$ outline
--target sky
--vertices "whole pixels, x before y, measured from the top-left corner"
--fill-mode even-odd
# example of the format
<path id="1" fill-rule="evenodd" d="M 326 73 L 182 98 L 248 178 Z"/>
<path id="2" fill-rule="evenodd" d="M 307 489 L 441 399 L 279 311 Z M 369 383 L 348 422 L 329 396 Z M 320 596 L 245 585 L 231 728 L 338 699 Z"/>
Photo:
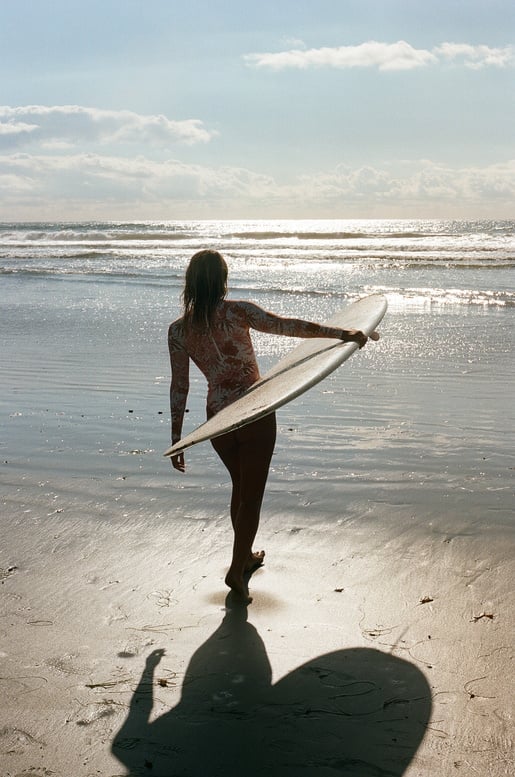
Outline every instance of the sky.
<path id="1" fill-rule="evenodd" d="M 515 2 L 509 0 L 161 0 L 0 0 L 0 221 L 155 220 L 263 218 L 515 218 Z"/>

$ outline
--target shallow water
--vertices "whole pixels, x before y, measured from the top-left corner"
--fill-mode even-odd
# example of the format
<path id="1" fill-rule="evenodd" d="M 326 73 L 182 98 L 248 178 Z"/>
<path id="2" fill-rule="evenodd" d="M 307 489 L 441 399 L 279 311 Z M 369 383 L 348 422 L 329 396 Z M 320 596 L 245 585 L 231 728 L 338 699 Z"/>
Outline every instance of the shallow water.
<path id="1" fill-rule="evenodd" d="M 381 328 L 382 340 L 370 344 L 324 382 L 279 412 L 280 433 L 268 490 L 267 511 L 292 514 L 302 521 L 344 520 L 354 509 L 371 512 L 375 503 L 409 499 L 432 501 L 435 513 L 486 523 L 512 521 L 515 433 L 513 402 L 515 327 L 514 222 L 199 222 L 168 224 L 6 225 L 0 233 L 2 360 L 0 409 L 4 420 L 1 450 L 3 489 L 58 487 L 85 497 L 93 489 L 102 505 L 130 492 L 134 503 L 153 501 L 158 515 L 208 515 L 226 510 L 227 480 L 208 443 L 188 452 L 189 473 L 182 479 L 160 455 L 169 443 L 167 325 L 179 312 L 179 296 L 186 262 L 195 249 L 207 245 L 221 248 L 229 261 L 231 296 L 249 298 L 275 312 L 321 321 L 348 301 L 369 293 L 386 293 L 390 306 Z M 254 339 L 263 371 L 294 343 L 286 339 L 257 334 Z M 185 432 L 204 420 L 205 380 L 194 370 Z"/>

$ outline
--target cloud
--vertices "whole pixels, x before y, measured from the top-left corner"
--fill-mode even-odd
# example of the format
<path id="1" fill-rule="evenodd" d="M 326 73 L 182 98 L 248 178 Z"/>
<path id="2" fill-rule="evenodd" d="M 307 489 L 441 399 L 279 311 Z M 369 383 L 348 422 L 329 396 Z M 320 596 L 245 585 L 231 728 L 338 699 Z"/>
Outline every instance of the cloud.
<path id="1" fill-rule="evenodd" d="M 501 48 L 494 48 L 484 45 L 474 45 L 459 43 L 443 43 L 434 50 L 437 55 L 446 60 L 462 62 L 467 67 L 474 69 L 478 69 L 489 66 L 498 67 L 514 66 L 515 62 L 515 49 L 512 45 Z"/>
<path id="2" fill-rule="evenodd" d="M 133 158 L 88 153 L 59 155 L 17 153 L 0 156 L 0 202 L 7 219 L 53 218 L 52 213 L 59 213 L 61 218 L 72 217 L 81 218 L 140 217 L 144 213 L 149 217 L 164 217 L 172 211 L 176 218 L 263 217 L 267 216 L 320 217 L 383 215 L 442 217 L 510 217 L 515 203 L 515 160 L 484 167 L 453 167 L 428 160 L 406 161 L 375 166 L 349 167 L 341 164 L 332 170 L 298 177 L 286 183 L 245 168 L 189 164 L 173 159 L 158 161 L 141 156 Z"/>
<path id="3" fill-rule="evenodd" d="M 291 48 L 301 49 L 305 49 L 306 45 L 304 41 L 299 38 L 289 37 L 285 37 L 281 39 L 281 44 L 282 44 Z"/>
<path id="4" fill-rule="evenodd" d="M 368 41 L 358 45 L 304 49 L 298 48 L 272 53 L 255 53 L 246 55 L 245 60 L 251 66 L 279 71 L 288 68 L 302 69 L 326 67 L 339 69 L 358 68 L 376 68 L 382 71 L 405 71 L 437 64 L 443 61 L 463 62 L 466 66 L 476 69 L 489 66 L 504 67 L 515 64 L 515 48 L 511 46 L 500 48 L 493 48 L 483 45 L 444 43 L 430 50 L 415 48 L 405 41 L 390 43 Z"/>
<path id="5" fill-rule="evenodd" d="M 381 168 L 363 167 L 354 169 L 341 165 L 331 172 L 303 178 L 302 182 L 307 192 L 311 190 L 319 205 L 323 203 L 328 209 L 335 205 L 357 205 L 361 203 L 368 207 L 381 207 L 385 210 L 403 208 L 409 213 L 411 208 L 417 212 L 425 208 L 428 213 L 457 213 L 478 212 L 482 209 L 489 212 L 499 207 L 504 208 L 505 212 L 511 212 L 515 204 L 515 160 L 483 167 L 453 167 L 428 160 L 416 161 L 385 165 Z"/>
<path id="6" fill-rule="evenodd" d="M 6 136 L 13 137 L 30 134 L 32 132 L 37 129 L 37 125 L 33 124 L 28 124 L 23 122 L 13 121 L 0 123 L 0 136 Z M 0 108 L 1 113 L 2 108 Z"/>
<path id="7" fill-rule="evenodd" d="M 17 190 L 30 189 L 33 195 L 58 198 L 71 197 L 75 199 L 106 198 L 107 203 L 116 199 L 159 203 L 165 200 L 200 200 L 228 197 L 236 199 L 241 196 L 249 198 L 260 198 L 267 195 L 274 186 L 272 178 L 241 168 L 223 167 L 217 168 L 193 164 L 187 164 L 177 160 L 156 161 L 142 156 L 132 158 L 107 156 L 90 153 L 59 155 L 32 155 L 19 153 L 11 155 L 0 156 L 0 179 L 11 180 Z"/>
<path id="8" fill-rule="evenodd" d="M 178 121 L 171 120 L 162 115 L 143 115 L 128 111 L 104 110 L 73 105 L 53 106 L 32 105 L 16 107 L 0 106 L 0 148 L 18 148 L 36 143 L 49 147 L 68 145 L 123 143 L 143 143 L 162 146 L 178 143 L 191 144 L 208 142 L 215 134 L 206 129 L 200 120 L 193 119 Z"/>
<path id="9" fill-rule="evenodd" d="M 416 49 L 404 41 L 391 44 L 374 41 L 370 41 L 356 46 L 343 46 L 335 48 L 325 48 L 301 50 L 297 48 L 282 52 L 274 53 L 251 54 L 246 56 L 246 60 L 249 64 L 262 68 L 270 68 L 276 70 L 288 68 L 332 67 L 341 69 L 362 67 L 376 67 L 380 70 L 404 70 L 416 68 L 436 61 L 436 57 L 430 52 L 423 49 Z"/>

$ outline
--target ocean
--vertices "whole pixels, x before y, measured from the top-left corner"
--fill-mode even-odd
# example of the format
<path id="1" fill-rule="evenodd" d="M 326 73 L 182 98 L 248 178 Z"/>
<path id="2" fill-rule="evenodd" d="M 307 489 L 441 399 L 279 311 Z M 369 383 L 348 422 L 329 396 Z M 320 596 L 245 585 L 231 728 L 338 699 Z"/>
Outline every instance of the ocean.
<path id="1" fill-rule="evenodd" d="M 513 392 L 515 329 L 515 221 L 327 220 L 256 220 L 248 221 L 204 221 L 0 224 L 0 245 L 2 370 L 0 400 L 3 432 L 0 444 L 3 489 L 55 489 L 100 508 L 130 493 L 142 516 L 206 516 L 226 510 L 227 478 L 208 443 L 187 454 L 188 472 L 182 479 L 160 455 L 169 443 L 167 325 L 180 314 L 180 296 L 186 264 L 194 252 L 207 246 L 220 250 L 228 260 L 230 297 L 253 300 L 276 313 L 323 321 L 344 304 L 366 294 L 385 293 L 389 304 L 378 344 L 371 343 L 320 385 L 279 412 L 279 438 L 269 485 L 268 509 L 308 521 L 371 513 L 375 502 L 395 505 L 409 517 L 422 499 L 436 516 L 456 514 L 456 521 L 512 521 L 515 436 Z M 263 371 L 294 344 L 286 339 L 257 333 L 254 342 Z M 204 420 L 205 383 L 194 369 L 185 432 Z M 408 507 L 398 495 L 409 493 Z"/>

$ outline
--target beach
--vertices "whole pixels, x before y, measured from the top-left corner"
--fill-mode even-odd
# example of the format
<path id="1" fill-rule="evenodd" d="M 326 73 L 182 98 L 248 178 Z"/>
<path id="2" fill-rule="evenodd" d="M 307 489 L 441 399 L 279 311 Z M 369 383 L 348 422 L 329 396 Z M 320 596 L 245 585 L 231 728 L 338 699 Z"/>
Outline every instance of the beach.
<path id="1" fill-rule="evenodd" d="M 396 222 L 309 222 L 51 225 L 4 225 L 0 236 L 2 279 L 1 472 L 0 619 L 0 774 L 4 777 L 76 777 L 258 775 L 376 777 L 380 775 L 505 777 L 513 773 L 514 526 L 515 430 L 512 390 L 515 374 L 514 223 Z M 223 582 L 231 551 L 228 477 L 207 442 L 186 453 L 187 473 L 180 475 L 161 454 L 169 444 L 167 325 L 179 314 L 182 277 L 187 257 L 204 244 L 221 249 L 228 259 L 230 296 L 251 299 L 277 313 L 321 320 L 357 297 L 382 292 L 389 302 L 378 343 L 370 343 L 322 383 L 278 412 L 278 438 L 256 544 L 266 550 L 265 565 L 250 578 L 251 603 L 247 608 L 232 600 Z M 287 339 L 256 335 L 259 362 L 264 371 L 295 343 Z M 205 384 L 193 371 L 185 432 L 204 420 Z"/>

